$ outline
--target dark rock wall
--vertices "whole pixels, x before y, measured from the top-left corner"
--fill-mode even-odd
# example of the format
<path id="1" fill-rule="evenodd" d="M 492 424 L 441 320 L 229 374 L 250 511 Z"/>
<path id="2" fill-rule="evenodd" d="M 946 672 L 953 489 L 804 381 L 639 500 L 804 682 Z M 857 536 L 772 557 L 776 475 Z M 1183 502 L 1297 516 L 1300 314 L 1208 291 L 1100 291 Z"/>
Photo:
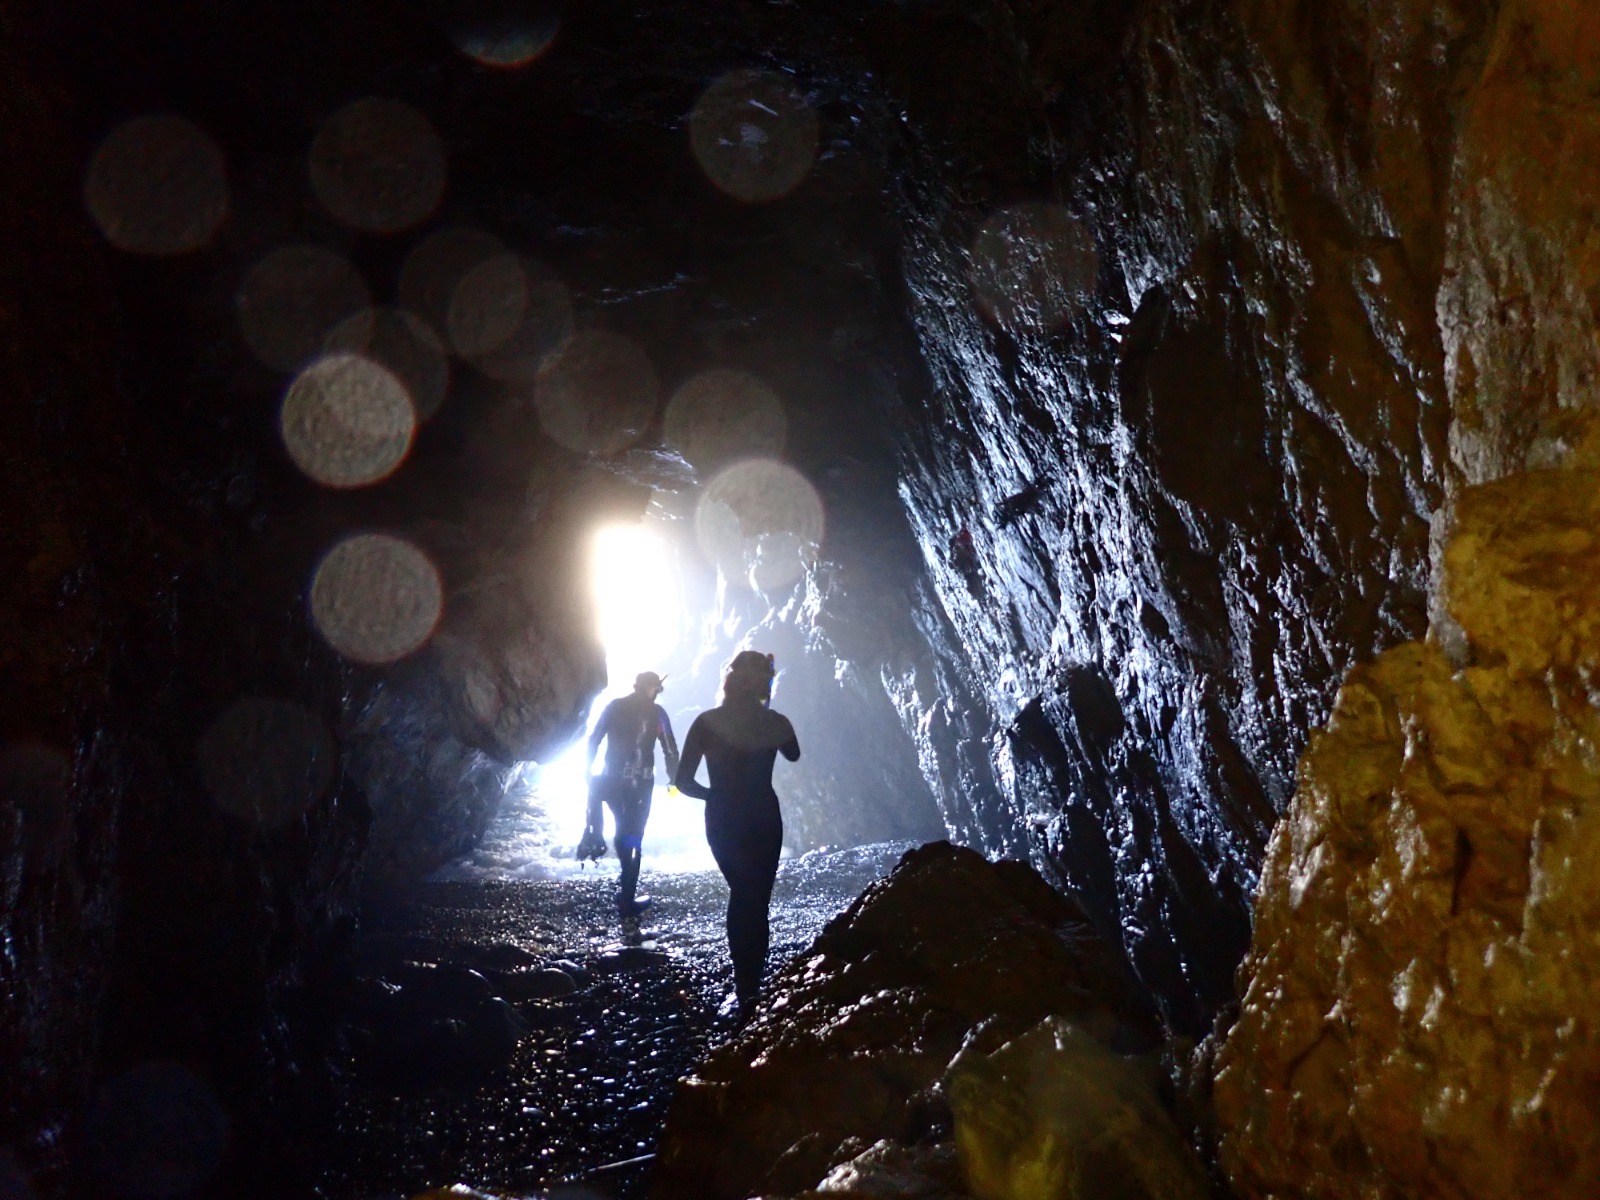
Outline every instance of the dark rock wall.
<path id="1" fill-rule="evenodd" d="M 1034 849 L 1109 931 L 1118 927 L 1135 965 L 1179 1025 L 1199 1029 L 1231 992 L 1230 974 L 1249 937 L 1249 899 L 1266 836 L 1288 798 L 1305 733 L 1323 719 L 1344 670 L 1426 627 L 1430 519 L 1448 487 L 1445 367 L 1434 303 L 1442 273 L 1456 97 L 1464 66 L 1479 54 L 1486 5 L 1368 6 L 1242 2 L 995 7 L 984 20 L 944 10 L 951 32 L 905 82 L 914 166 L 906 172 L 906 269 L 913 313 L 935 386 L 906 420 L 903 493 L 953 636 L 948 642 L 998 733 L 992 755 L 1008 807 L 1032 828 Z M 1052 324 L 975 304 L 975 238 L 995 208 L 1020 201 L 1057 203 L 1086 230 L 1097 259 L 1083 296 Z M 956 97 L 917 93 L 917 80 L 950 80 Z M 970 70 L 985 83 L 970 105 L 960 90 Z"/>

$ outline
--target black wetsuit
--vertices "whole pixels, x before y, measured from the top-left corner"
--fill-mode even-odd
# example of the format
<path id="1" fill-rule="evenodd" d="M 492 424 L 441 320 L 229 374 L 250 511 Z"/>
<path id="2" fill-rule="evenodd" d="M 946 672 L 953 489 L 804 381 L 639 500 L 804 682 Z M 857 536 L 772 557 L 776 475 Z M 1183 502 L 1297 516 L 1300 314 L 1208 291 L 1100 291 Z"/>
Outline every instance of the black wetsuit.
<path id="1" fill-rule="evenodd" d="M 727 932 L 739 998 L 747 1003 L 759 989 L 768 949 L 768 909 L 781 849 L 783 828 L 778 799 L 771 785 L 771 774 L 777 753 L 794 762 L 801 752 L 790 720 L 758 704 L 726 704 L 697 716 L 686 737 L 676 783 L 680 791 L 706 801 L 706 834 L 712 853 L 729 886 Z M 702 785 L 694 778 L 702 757 L 706 760 L 709 786 Z"/>
<path id="2" fill-rule="evenodd" d="M 603 798 L 614 814 L 614 844 L 621 868 L 620 891 L 625 903 L 633 900 L 640 868 L 642 837 L 650 811 L 655 769 L 654 743 L 661 742 L 669 776 L 678 769 L 678 750 L 668 715 L 648 694 L 637 692 L 610 702 L 603 711 L 589 740 L 591 757 L 603 738 L 607 743 L 603 774 L 592 782 L 589 819 L 591 826 L 598 824 L 597 797 Z"/>

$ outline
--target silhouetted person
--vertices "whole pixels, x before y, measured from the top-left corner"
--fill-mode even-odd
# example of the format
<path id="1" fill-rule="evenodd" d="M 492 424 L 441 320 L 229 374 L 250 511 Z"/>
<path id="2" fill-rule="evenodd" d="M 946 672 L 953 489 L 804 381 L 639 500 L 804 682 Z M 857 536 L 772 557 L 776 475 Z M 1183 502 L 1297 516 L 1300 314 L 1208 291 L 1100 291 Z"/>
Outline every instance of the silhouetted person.
<path id="1" fill-rule="evenodd" d="M 607 742 L 603 774 L 590 780 L 589 830 L 585 835 L 585 842 L 600 831 L 601 816 L 598 802 L 602 797 L 614 816 L 614 845 L 621 868 L 618 898 L 619 913 L 624 917 L 638 915 L 651 901 L 636 896 L 643 834 L 648 819 L 655 776 L 655 743 L 661 743 L 669 777 L 677 772 L 680 763 L 678 749 L 666 711 L 655 702 L 664 686 L 661 676 L 647 670 L 636 677 L 633 694 L 612 701 L 605 707 L 588 741 L 587 770 L 591 772 L 601 741 Z"/>
<path id="2" fill-rule="evenodd" d="M 690 727 L 675 780 L 680 791 L 706 801 L 706 834 L 713 855 L 730 888 L 727 929 L 741 1019 L 747 1015 L 761 984 L 769 942 L 768 909 L 780 855 L 783 829 L 778 799 L 770 782 L 776 754 L 795 762 L 801 752 L 790 720 L 768 708 L 775 671 L 771 656 L 745 650 L 733 658 L 724 679 L 722 705 L 699 715 Z M 710 786 L 702 786 L 695 777 L 703 756 Z"/>

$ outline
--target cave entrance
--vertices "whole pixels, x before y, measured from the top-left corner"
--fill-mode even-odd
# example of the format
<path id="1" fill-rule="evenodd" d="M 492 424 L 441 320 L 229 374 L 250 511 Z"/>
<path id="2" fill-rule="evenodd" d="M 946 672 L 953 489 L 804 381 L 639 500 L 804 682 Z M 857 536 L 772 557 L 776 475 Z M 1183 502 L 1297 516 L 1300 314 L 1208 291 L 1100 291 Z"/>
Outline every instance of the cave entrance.
<path id="1" fill-rule="evenodd" d="M 593 534 L 590 551 L 591 588 L 600 639 L 605 651 L 608 684 L 590 707 L 584 735 L 549 763 L 528 765 L 522 790 L 508 796 L 477 854 L 461 867 L 477 878 L 543 878 L 615 871 L 611 814 L 606 811 L 607 855 L 597 864 L 579 864 L 573 852 L 584 830 L 588 781 L 585 765 L 587 739 L 607 702 L 630 693 L 637 674 L 653 670 L 667 679 L 661 699 L 680 743 L 694 714 L 716 701 L 696 681 L 696 650 L 700 625 L 688 577 L 687 551 L 668 522 L 647 517 L 637 523 L 603 526 Z M 645 873 L 679 873 L 715 869 L 704 835 L 702 803 L 667 791 L 665 767 L 657 751 L 657 781 L 644 842 Z"/>

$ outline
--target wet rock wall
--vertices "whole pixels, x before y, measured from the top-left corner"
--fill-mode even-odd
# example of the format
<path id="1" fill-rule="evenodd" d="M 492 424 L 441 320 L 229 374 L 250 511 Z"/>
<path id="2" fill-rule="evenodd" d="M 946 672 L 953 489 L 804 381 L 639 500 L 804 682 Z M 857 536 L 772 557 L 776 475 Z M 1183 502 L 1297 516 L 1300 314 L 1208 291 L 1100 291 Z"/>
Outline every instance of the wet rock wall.
<path id="1" fill-rule="evenodd" d="M 905 257 L 909 299 L 934 385 L 907 420 L 901 488 L 951 631 L 948 645 L 992 721 L 991 758 L 1009 809 L 1028 826 L 1034 852 L 1123 944 L 1176 1025 L 1199 1031 L 1231 993 L 1231 970 L 1248 941 L 1250 897 L 1267 835 L 1292 791 L 1296 759 L 1347 668 L 1425 629 L 1430 579 L 1430 521 L 1451 488 L 1449 396 L 1436 302 L 1445 273 L 1463 96 L 1484 57 L 1487 5 L 1143 4 L 1133 11 L 1027 5 L 966 22 L 966 39 L 949 38 L 932 73 L 955 81 L 978 60 L 987 96 L 967 106 L 911 95 Z M 1053 297 L 1024 275 L 1020 304 L 986 299 L 993 213 L 1020 202 L 1052 207 L 1041 259 Z"/>

